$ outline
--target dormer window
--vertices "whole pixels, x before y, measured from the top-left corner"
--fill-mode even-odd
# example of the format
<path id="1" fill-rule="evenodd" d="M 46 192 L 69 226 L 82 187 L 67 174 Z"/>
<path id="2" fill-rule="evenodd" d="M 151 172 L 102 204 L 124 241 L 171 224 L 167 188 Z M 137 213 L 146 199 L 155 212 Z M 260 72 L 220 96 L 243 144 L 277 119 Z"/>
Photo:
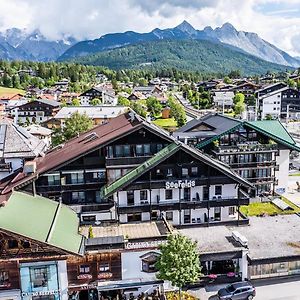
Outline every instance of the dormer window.
<path id="1" fill-rule="evenodd" d="M 157 270 L 155 266 L 155 265 L 160 254 L 155 252 L 150 252 L 145 254 L 140 257 L 142 261 L 142 271 L 145 272 L 149 273 L 156 272 Z"/>

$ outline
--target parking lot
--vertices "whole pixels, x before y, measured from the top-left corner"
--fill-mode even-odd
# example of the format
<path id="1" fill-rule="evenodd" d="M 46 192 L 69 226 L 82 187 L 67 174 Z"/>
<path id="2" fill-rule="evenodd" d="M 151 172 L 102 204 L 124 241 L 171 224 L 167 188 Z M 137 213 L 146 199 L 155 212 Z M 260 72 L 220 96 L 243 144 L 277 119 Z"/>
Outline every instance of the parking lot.
<path id="1" fill-rule="evenodd" d="M 253 283 L 256 288 L 256 292 L 257 294 L 254 300 L 300 300 L 300 279 L 298 276 L 297 278 L 283 279 L 277 280 L 279 279 L 257 281 L 253 282 Z M 191 293 L 201 300 L 217 300 L 216 294 L 218 290 L 225 285 L 218 285 L 214 286 L 209 286 L 205 288 L 190 291 Z"/>

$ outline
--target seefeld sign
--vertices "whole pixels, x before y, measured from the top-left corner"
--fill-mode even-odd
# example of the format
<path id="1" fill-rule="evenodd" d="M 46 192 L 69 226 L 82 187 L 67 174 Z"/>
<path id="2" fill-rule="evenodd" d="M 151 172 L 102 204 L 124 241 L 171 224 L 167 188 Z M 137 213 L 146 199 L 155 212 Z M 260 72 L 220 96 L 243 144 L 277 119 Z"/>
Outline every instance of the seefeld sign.
<path id="1" fill-rule="evenodd" d="M 166 186 L 165 187 L 166 189 L 177 188 L 187 188 L 194 187 L 195 185 L 195 181 L 193 180 L 179 180 L 176 182 L 166 182 Z"/>

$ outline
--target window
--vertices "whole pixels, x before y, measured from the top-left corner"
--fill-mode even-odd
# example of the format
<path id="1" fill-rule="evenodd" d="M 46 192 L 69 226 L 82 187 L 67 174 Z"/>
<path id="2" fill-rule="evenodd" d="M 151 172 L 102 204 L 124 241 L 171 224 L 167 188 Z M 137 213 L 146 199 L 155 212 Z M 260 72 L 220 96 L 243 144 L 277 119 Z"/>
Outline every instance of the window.
<path id="1" fill-rule="evenodd" d="M 172 211 L 168 211 L 167 213 L 166 211 L 166 220 L 171 221 L 173 221 L 173 212 Z"/>
<path id="2" fill-rule="evenodd" d="M 215 195 L 222 195 L 222 186 L 215 186 Z"/>
<path id="3" fill-rule="evenodd" d="M 191 192 L 190 194 L 191 189 L 189 188 L 184 188 L 184 200 L 188 200 L 189 202 L 191 195 L 190 196 Z"/>
<path id="4" fill-rule="evenodd" d="M 18 241 L 16 240 L 8 240 L 8 248 L 11 249 L 17 249 L 18 247 Z"/>
<path id="5" fill-rule="evenodd" d="M 4 287 L 9 285 L 9 275 L 8 271 L 0 271 L 0 287 Z"/>
<path id="6" fill-rule="evenodd" d="M 191 170 L 192 175 L 194 176 L 198 175 L 198 167 L 192 167 Z"/>
<path id="7" fill-rule="evenodd" d="M 85 192 L 72 192 L 72 198 L 73 202 L 80 203 L 84 202 L 85 200 Z"/>
<path id="8" fill-rule="evenodd" d="M 145 144 L 144 147 L 144 155 L 151 155 L 151 149 L 150 144 Z"/>
<path id="9" fill-rule="evenodd" d="M 90 266 L 88 265 L 80 265 L 79 268 L 79 274 L 89 274 L 90 272 Z"/>
<path id="10" fill-rule="evenodd" d="M 122 146 L 115 146 L 115 157 L 122 157 L 123 155 L 123 151 Z"/>
<path id="11" fill-rule="evenodd" d="M 182 175 L 183 177 L 187 177 L 189 175 L 188 170 L 188 168 L 182 168 Z"/>
<path id="12" fill-rule="evenodd" d="M 134 205 L 134 191 L 127 191 L 127 205 Z"/>
<path id="13" fill-rule="evenodd" d="M 173 199 L 173 190 L 169 189 L 165 190 L 165 199 L 170 200 L 168 199 Z"/>
<path id="14" fill-rule="evenodd" d="M 138 156 L 142 156 L 143 154 L 143 145 L 139 144 L 141 145 L 136 145 L 136 155 Z"/>
<path id="15" fill-rule="evenodd" d="M 33 287 L 33 288 L 46 287 L 47 287 L 48 283 L 49 273 L 49 267 L 34 267 L 30 268 L 30 276 Z"/>
<path id="16" fill-rule="evenodd" d="M 156 263 L 159 256 L 159 254 L 155 252 L 150 252 L 146 254 L 145 253 L 142 257 L 141 255 L 142 265 L 142 271 L 145 272 L 149 273 L 156 272 L 157 270 L 155 266 Z"/>
<path id="17" fill-rule="evenodd" d="M 231 206 L 233 207 L 229 207 L 228 210 L 228 214 L 231 216 L 235 214 L 235 207 Z"/>
<path id="18" fill-rule="evenodd" d="M 110 271 L 110 263 L 108 262 L 100 262 L 99 265 L 99 272 L 106 272 Z"/>
<path id="19" fill-rule="evenodd" d="M 170 168 L 168 168 L 167 171 L 167 177 L 172 177 L 173 175 L 173 170 Z"/>
<path id="20" fill-rule="evenodd" d="M 84 177 L 83 172 L 79 172 L 81 173 L 72 173 L 71 176 L 71 184 L 79 184 L 84 183 Z"/>
<path id="21" fill-rule="evenodd" d="M 130 157 L 131 156 L 130 153 L 130 145 L 124 145 L 124 157 Z"/>
<path id="22" fill-rule="evenodd" d="M 60 175 L 58 174 L 54 174 L 56 175 L 48 175 L 48 184 L 49 186 L 60 185 Z"/>
<path id="23" fill-rule="evenodd" d="M 141 190 L 140 193 L 140 200 L 147 200 L 147 190 Z"/>

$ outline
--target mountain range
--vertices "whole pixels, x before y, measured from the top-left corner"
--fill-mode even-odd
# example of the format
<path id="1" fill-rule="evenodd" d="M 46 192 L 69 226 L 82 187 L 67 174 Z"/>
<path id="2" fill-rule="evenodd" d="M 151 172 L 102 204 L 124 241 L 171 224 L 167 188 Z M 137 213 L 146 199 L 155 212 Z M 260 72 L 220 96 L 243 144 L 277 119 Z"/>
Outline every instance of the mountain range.
<path id="1" fill-rule="evenodd" d="M 214 29 L 210 27 L 206 27 L 202 30 L 197 30 L 190 24 L 186 20 L 179 25 L 173 28 L 161 30 L 157 28 L 147 33 L 140 33 L 129 31 L 122 33 L 107 34 L 102 36 L 98 39 L 79 42 L 68 49 L 59 59 L 61 61 L 88 55 L 112 49 L 145 42 L 165 40 L 207 40 L 219 44 L 225 44 L 234 48 L 235 50 L 250 54 L 267 61 L 282 65 L 296 67 L 300 67 L 300 61 L 274 46 L 261 38 L 255 33 L 241 31 L 237 31 L 231 23 L 226 23 L 221 27 Z"/>
<path id="2" fill-rule="evenodd" d="M 78 41 L 69 35 L 65 35 L 63 39 L 52 41 L 43 36 L 39 30 L 31 32 L 15 28 L 9 29 L 4 32 L 0 33 L 0 59 L 13 60 L 52 61 L 67 61 L 71 60 L 92 62 L 93 58 L 83 58 L 91 55 L 100 57 L 97 62 L 98 64 L 104 56 L 110 55 L 117 56 L 110 51 L 131 46 L 136 46 L 145 43 L 155 43 L 163 41 L 173 41 L 172 46 L 177 47 L 176 42 L 198 41 L 203 43 L 204 47 L 207 51 L 217 51 L 218 57 L 223 50 L 228 57 L 228 49 L 246 55 L 251 55 L 255 57 L 278 65 L 296 67 L 300 67 L 300 59 L 293 57 L 261 38 L 255 33 L 240 31 L 236 30 L 230 23 L 226 23 L 222 26 L 214 29 L 210 27 L 206 27 L 202 30 L 198 30 L 186 21 L 173 28 L 165 29 L 161 29 L 157 28 L 147 33 L 139 33 L 132 31 L 121 33 L 106 34 L 97 39 L 93 40 Z M 138 65 L 143 64 L 140 60 L 132 61 L 132 65 Z M 194 51 L 198 52 L 194 47 L 200 43 L 192 43 Z M 144 63 L 150 61 L 146 54 Z M 168 66 L 163 60 L 159 60 L 164 65 Z M 209 45 L 204 42 L 209 42 L 210 49 L 206 49 Z M 156 59 L 152 52 L 152 60 Z M 245 56 L 244 62 L 250 58 Z M 142 47 L 135 51 L 140 52 Z M 123 49 L 120 53 L 127 52 Z M 275 66 L 270 64 L 270 69 Z M 208 65 L 213 62 L 207 61 Z M 232 51 L 230 57 L 234 56 Z M 152 48 L 157 49 L 154 45 Z M 134 48 L 130 48 L 132 52 Z"/>
<path id="3" fill-rule="evenodd" d="M 0 58 L 7 60 L 18 60 L 41 61 L 55 61 L 59 56 L 63 54 L 66 50 L 77 42 L 74 38 L 68 36 L 64 39 L 60 40 L 52 41 L 43 36 L 39 30 L 34 31 L 29 33 L 25 30 L 18 29 L 16 28 L 12 28 L 0 33 Z"/>

